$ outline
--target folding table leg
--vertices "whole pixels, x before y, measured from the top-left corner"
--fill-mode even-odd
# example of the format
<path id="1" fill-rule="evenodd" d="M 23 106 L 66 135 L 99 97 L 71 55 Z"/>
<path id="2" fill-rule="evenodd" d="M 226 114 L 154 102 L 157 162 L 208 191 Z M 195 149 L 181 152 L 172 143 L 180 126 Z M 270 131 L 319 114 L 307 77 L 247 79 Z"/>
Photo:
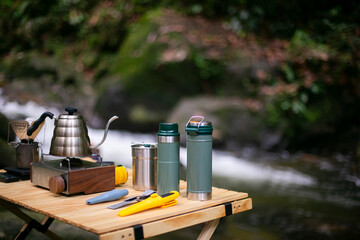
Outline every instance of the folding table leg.
<path id="1" fill-rule="evenodd" d="M 22 240 L 26 238 L 26 237 L 35 226 L 36 222 L 35 220 L 31 220 L 30 222 L 24 224 L 22 228 L 21 228 L 19 232 L 14 238 L 14 240 Z"/>
<path id="2" fill-rule="evenodd" d="M 60 240 L 61 238 L 59 237 L 54 233 L 49 230 L 48 229 L 54 219 L 46 216 L 45 217 L 41 223 L 40 223 L 29 216 L 23 212 L 14 204 L 6 201 L 2 199 L 0 199 L 0 205 L 1 205 L 10 211 L 18 217 L 22 219 L 26 222 L 21 229 L 14 239 L 25 239 L 25 238 L 30 232 L 33 228 L 43 233 L 51 239 L 56 240 Z"/>
<path id="3" fill-rule="evenodd" d="M 49 226 L 50 226 L 54 219 L 49 217 L 45 217 L 41 223 L 40 223 L 33 219 L 23 225 L 23 226 L 19 232 L 14 239 L 18 240 L 23 239 L 25 239 L 32 229 L 34 228 L 40 232 L 44 233 L 47 236 L 51 239 L 58 240 L 60 239 L 57 235 L 48 230 Z"/>
<path id="4" fill-rule="evenodd" d="M 220 218 L 219 218 L 207 222 L 205 226 L 200 234 L 197 239 L 200 240 L 209 240 L 212 236 L 218 225 L 220 220 Z"/>

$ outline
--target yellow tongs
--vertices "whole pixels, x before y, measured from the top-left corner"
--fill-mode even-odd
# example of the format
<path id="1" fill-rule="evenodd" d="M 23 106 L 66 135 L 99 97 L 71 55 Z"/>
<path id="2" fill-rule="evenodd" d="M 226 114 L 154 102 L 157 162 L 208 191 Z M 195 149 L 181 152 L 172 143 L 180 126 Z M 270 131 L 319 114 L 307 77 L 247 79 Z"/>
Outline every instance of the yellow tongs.
<path id="1" fill-rule="evenodd" d="M 179 192 L 175 191 L 172 191 L 168 193 L 160 196 L 156 193 L 150 195 L 150 197 L 127 208 L 120 211 L 119 211 L 118 215 L 121 216 L 127 216 L 135 213 L 154 208 L 159 207 L 165 208 L 166 207 L 172 206 L 177 204 L 176 198 L 179 197 Z"/>

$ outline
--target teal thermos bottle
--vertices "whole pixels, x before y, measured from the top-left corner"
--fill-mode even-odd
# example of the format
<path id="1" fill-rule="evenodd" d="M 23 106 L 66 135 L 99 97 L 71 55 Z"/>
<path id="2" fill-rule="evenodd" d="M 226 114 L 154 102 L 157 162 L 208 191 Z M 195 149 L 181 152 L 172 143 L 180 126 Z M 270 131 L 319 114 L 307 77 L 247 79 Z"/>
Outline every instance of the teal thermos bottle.
<path id="1" fill-rule="evenodd" d="M 180 135 L 178 131 L 178 123 L 160 123 L 159 127 L 158 138 L 158 146 L 157 175 L 157 190 L 160 195 L 168 193 L 174 190 L 179 192 L 179 149 Z"/>
<path id="2" fill-rule="evenodd" d="M 210 200 L 212 197 L 212 136 L 213 128 L 210 121 L 205 121 L 205 118 L 201 116 L 192 116 L 186 124 L 186 130 L 187 134 L 186 136 L 187 158 L 187 198 L 190 200 L 197 200 L 201 201 Z"/>

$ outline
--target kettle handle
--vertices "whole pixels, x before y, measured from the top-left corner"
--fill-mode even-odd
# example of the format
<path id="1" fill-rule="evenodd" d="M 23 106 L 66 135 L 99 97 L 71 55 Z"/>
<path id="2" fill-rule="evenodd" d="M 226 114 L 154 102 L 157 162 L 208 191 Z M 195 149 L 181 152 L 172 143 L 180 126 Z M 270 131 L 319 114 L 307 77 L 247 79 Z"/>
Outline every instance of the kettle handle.
<path id="1" fill-rule="evenodd" d="M 33 134 L 33 133 L 45 119 L 47 117 L 51 118 L 52 119 L 54 115 L 53 113 L 49 112 L 45 112 L 32 124 L 33 125 L 29 127 L 27 131 L 27 135 L 30 136 Z"/>
<path id="2" fill-rule="evenodd" d="M 100 143 L 97 144 L 93 146 L 90 146 L 90 149 L 95 149 L 99 147 L 106 139 L 108 133 L 108 129 L 111 122 L 119 118 L 117 117 L 119 116 L 113 116 L 112 119 L 111 117 L 107 123 L 104 134 L 103 138 Z"/>

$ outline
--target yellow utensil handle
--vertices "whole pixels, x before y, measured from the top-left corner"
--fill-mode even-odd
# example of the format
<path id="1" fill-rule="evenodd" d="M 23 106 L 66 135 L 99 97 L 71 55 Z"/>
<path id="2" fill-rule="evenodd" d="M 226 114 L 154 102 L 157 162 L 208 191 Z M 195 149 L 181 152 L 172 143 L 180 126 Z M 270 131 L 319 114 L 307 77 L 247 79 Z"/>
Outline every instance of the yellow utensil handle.
<path id="1" fill-rule="evenodd" d="M 169 206 L 176 204 L 175 198 L 179 197 L 179 193 L 176 191 L 171 191 L 170 193 L 159 196 L 159 195 L 155 193 L 153 194 L 148 198 L 125 209 L 120 211 L 119 211 L 118 215 L 121 216 L 125 216 L 139 212 L 152 208 L 166 206 L 167 204 L 171 204 Z"/>

